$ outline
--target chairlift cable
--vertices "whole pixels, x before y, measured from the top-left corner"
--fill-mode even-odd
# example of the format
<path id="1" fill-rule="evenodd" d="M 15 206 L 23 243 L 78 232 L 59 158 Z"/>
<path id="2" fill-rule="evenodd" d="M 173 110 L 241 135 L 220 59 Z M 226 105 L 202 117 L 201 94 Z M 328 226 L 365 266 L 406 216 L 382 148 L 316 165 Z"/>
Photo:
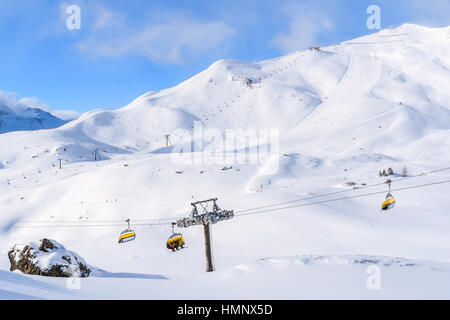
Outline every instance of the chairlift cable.
<path id="1" fill-rule="evenodd" d="M 115 220 L 85 220 L 79 219 L 81 220 L 23 220 L 20 222 L 29 223 L 85 223 L 83 224 L 92 223 L 117 223 L 117 225 L 122 225 L 125 220 L 126 223 L 125 219 Z M 179 216 L 175 216 L 163 218 L 159 218 L 137 219 L 130 219 L 131 222 L 137 222 L 158 221 L 171 221 L 179 218 L 183 216 L 177 215 Z M 2 221 L 0 222 L 4 222 L 6 221 Z"/>
<path id="2" fill-rule="evenodd" d="M 325 194 L 313 196 L 301 199 L 283 202 L 251 209 L 248 209 L 235 212 L 235 216 L 244 216 L 293 208 L 331 202 L 381 194 L 385 194 L 385 191 L 374 192 L 345 197 L 313 202 L 278 208 L 266 209 L 280 205 L 303 201 L 343 193 L 372 187 L 386 184 L 386 182 L 366 186 L 356 189 L 352 189 Z M 58 228 L 71 227 L 114 227 L 121 226 L 125 220 L 94 220 L 90 221 L 82 220 L 68 220 L 64 221 L 58 220 L 53 221 L 37 220 L 20 221 L 24 223 L 46 223 L 50 222 L 65 223 L 82 223 L 84 224 L 70 225 L 60 225 L 38 226 L 12 226 L 12 228 L 50 228 L 54 227 Z M 178 217 L 159 218 L 139 219 L 136 220 L 130 219 L 135 226 L 146 226 L 171 225 L 172 221 Z M 435 185 L 449 183 L 450 179 L 442 181 L 413 186 L 394 189 L 391 191 L 400 191 Z M 418 177 L 450 169 L 450 167 L 431 171 L 417 175 L 401 178 L 391 182 L 397 182 L 411 178 Z M 133 223 L 135 222 L 156 221 L 161 221 L 161 223 Z M 118 223 L 116 224 L 88 224 L 86 223 Z"/>
<path id="3" fill-rule="evenodd" d="M 349 192 L 359 190 L 365 189 L 386 184 L 386 181 L 381 183 L 373 184 L 351 189 L 343 190 L 325 194 L 321 194 L 294 200 L 287 201 L 259 207 L 237 211 L 235 213 L 237 214 L 257 210 L 268 208 L 290 203 L 301 202 L 312 199 L 318 198 L 335 195 Z M 446 170 L 450 170 L 450 166 L 446 168 L 440 169 L 427 172 L 416 175 L 400 178 L 395 180 L 391 180 L 391 183 L 398 182 L 408 179 L 413 178 L 419 177 Z"/>
<path id="4" fill-rule="evenodd" d="M 385 194 L 385 191 L 378 191 L 380 192 L 375 192 L 357 195 L 339 198 L 330 199 L 321 201 L 307 203 L 284 207 L 263 210 L 237 214 L 235 214 L 235 217 L 244 216 L 262 213 L 275 211 L 282 210 L 299 207 L 308 206 L 319 204 L 332 202 L 344 200 L 356 198 L 381 194 Z M 411 189 L 419 188 L 429 186 L 442 184 L 446 183 L 450 183 L 450 180 L 442 181 L 431 183 L 419 185 L 394 189 L 391 191 L 401 191 Z"/>
<path id="5" fill-rule="evenodd" d="M 11 227 L 12 229 L 17 228 L 77 228 L 96 227 L 121 227 L 124 225 L 114 224 L 115 225 L 107 224 L 99 224 L 95 225 L 15 225 Z M 133 226 L 159 226 L 170 225 L 170 223 L 158 223 L 160 224 L 152 223 L 141 223 L 139 224 L 133 224 Z"/>

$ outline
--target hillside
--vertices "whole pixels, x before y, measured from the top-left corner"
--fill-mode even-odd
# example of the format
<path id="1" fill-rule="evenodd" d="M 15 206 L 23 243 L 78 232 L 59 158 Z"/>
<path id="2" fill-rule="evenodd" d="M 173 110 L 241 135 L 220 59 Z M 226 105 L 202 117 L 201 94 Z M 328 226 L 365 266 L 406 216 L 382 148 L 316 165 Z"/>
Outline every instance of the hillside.
<path id="1" fill-rule="evenodd" d="M 312 297 L 417 298 L 430 291 L 430 297 L 448 298 L 448 249 L 450 220 L 447 215 L 449 184 L 439 184 L 394 192 L 398 205 L 387 214 L 381 212 L 380 205 L 387 192 L 386 177 L 378 177 L 379 170 L 393 167 L 393 190 L 450 180 L 450 170 L 421 175 L 450 165 L 450 27 L 437 29 L 406 24 L 394 29 L 390 29 L 328 47 L 297 52 L 278 58 L 260 62 L 218 61 L 202 72 L 172 88 L 145 94 L 119 110 L 94 110 L 56 129 L 40 131 L 12 132 L 0 135 L 0 236 L 0 282 L 8 283 L 0 297 L 17 296 L 80 298 L 164 298 L 176 291 L 177 298 L 223 298 L 297 298 Z M 279 129 L 279 150 L 272 151 L 269 159 L 255 163 L 232 161 L 219 162 L 208 155 L 199 163 L 174 162 L 172 150 L 188 140 L 177 140 L 181 128 L 192 133 L 195 121 L 202 121 L 204 130 L 213 129 L 222 134 L 228 129 L 260 130 Z M 65 290 L 62 279 L 45 279 L 8 273 L 7 249 L 14 244 L 34 241 L 43 237 L 52 238 L 81 255 L 88 263 L 111 272 L 108 276 L 83 279 L 81 292 Z M 165 242 L 171 231 L 168 222 L 189 214 L 191 201 L 218 197 L 221 208 L 239 211 L 348 190 L 343 196 L 362 196 L 336 201 L 339 196 L 319 198 L 333 201 L 283 209 L 239 216 L 213 226 L 214 258 L 217 270 L 215 274 L 204 274 L 203 234 L 200 227 L 181 230 L 187 241 L 187 249 L 174 253 L 165 248 Z M 385 290 L 374 292 L 366 288 L 366 264 L 381 266 Z M 118 234 L 127 227 L 123 220 L 130 219 L 138 235 L 135 241 L 122 245 L 117 244 Z M 137 289 L 125 297 L 111 294 L 125 284 Z M 171 134 L 171 147 L 165 147 L 165 134 Z M 22 282 L 28 290 L 17 287 L 13 281 Z M 270 170 L 272 161 L 277 163 L 277 171 Z M 93 161 L 96 148 L 101 159 Z M 401 177 L 406 166 L 408 177 Z M 187 289 L 197 285 L 193 293 Z M 250 140 L 249 145 L 262 143 Z"/>

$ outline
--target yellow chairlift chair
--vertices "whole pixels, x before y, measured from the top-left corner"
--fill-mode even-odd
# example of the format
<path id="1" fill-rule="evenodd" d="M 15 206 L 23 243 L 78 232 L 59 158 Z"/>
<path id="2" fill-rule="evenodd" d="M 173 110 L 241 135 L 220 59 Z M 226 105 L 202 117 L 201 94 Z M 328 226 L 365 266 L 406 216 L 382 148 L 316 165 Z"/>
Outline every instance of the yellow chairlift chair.
<path id="1" fill-rule="evenodd" d="M 122 231 L 119 237 L 118 243 L 123 243 L 135 240 L 136 238 L 136 234 L 130 227 L 130 219 L 127 219 L 126 222 L 128 223 L 128 227 L 126 230 Z"/>
<path id="2" fill-rule="evenodd" d="M 184 248 L 185 244 L 185 241 L 181 233 L 175 233 L 174 230 L 175 223 L 172 223 L 172 234 L 168 239 L 166 243 L 167 250 L 168 249 L 169 249 L 173 251 L 178 250 L 181 248 Z"/>
<path id="3" fill-rule="evenodd" d="M 384 202 L 383 201 L 381 209 L 384 211 L 386 211 L 393 208 L 395 206 L 396 202 L 395 198 L 392 196 L 391 191 L 391 180 L 387 180 L 387 182 L 386 182 L 389 186 L 389 191 Z"/>

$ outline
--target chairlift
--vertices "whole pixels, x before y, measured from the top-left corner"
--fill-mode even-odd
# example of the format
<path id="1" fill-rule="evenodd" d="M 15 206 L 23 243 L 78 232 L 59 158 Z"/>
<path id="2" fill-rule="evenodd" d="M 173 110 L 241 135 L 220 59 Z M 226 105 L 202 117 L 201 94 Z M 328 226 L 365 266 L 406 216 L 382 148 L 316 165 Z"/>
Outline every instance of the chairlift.
<path id="1" fill-rule="evenodd" d="M 123 243 L 131 241 L 136 239 L 136 234 L 130 227 L 130 219 L 127 219 L 126 222 L 128 223 L 128 227 L 126 230 L 122 231 L 119 237 L 118 243 Z"/>
<path id="2" fill-rule="evenodd" d="M 389 179 L 386 183 L 387 183 L 389 187 L 389 191 L 384 202 L 382 204 L 382 208 L 380 208 L 384 211 L 386 211 L 393 208 L 395 205 L 396 201 L 394 197 L 392 196 L 391 191 L 391 182 L 393 182 Z"/>
<path id="3" fill-rule="evenodd" d="M 174 230 L 174 226 L 177 224 L 173 222 L 171 225 L 172 227 L 172 234 L 168 239 L 166 243 L 166 247 L 174 252 L 176 250 L 178 250 L 184 248 L 185 242 L 185 241 L 182 234 L 180 233 L 175 233 Z"/>

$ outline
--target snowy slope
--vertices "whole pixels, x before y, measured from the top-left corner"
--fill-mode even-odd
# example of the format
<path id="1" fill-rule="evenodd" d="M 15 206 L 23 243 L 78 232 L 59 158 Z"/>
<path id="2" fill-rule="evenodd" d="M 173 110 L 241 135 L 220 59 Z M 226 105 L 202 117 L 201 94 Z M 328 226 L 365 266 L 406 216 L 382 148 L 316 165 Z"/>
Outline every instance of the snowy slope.
<path id="1" fill-rule="evenodd" d="M 238 211 L 335 191 L 349 190 L 349 195 L 363 195 L 367 190 L 351 188 L 385 182 L 377 175 L 380 169 L 391 167 L 399 174 L 406 165 L 410 176 L 449 166 L 450 145 L 450 28 L 432 29 L 408 24 L 318 50 L 308 50 L 261 62 L 218 61 L 206 70 L 172 88 L 145 94 L 121 109 L 91 111 L 57 129 L 41 131 L 13 132 L 0 135 L 0 235 L 0 270 L 8 270 L 7 251 L 12 245 L 47 237 L 54 239 L 77 252 L 89 263 L 111 272 L 108 276 L 82 280 L 82 290 L 67 290 L 65 280 L 36 278 L 0 272 L 0 282 L 8 283 L 0 297 L 124 298 L 114 296 L 115 289 L 127 283 L 138 288 L 129 298 L 166 298 L 169 293 L 179 292 L 178 298 L 202 298 L 207 283 L 210 289 L 208 298 L 343 298 L 450 297 L 442 286 L 449 283 L 448 275 L 450 219 L 447 215 L 449 183 L 396 192 L 397 207 L 384 215 L 379 210 L 387 186 L 382 185 L 369 189 L 380 194 L 235 218 L 213 226 L 214 258 L 218 273 L 204 275 L 204 251 L 201 227 L 182 230 L 189 248 L 173 254 L 163 245 L 170 233 L 169 225 L 151 226 L 138 225 L 138 220 L 187 216 L 192 201 L 218 196 L 221 207 Z M 273 155 L 279 164 L 278 172 L 267 170 L 268 163 L 174 163 L 163 136 L 177 129 L 193 130 L 194 121 L 202 121 L 205 129 L 259 129 L 278 128 L 280 132 L 280 153 Z M 396 182 L 393 187 L 400 188 L 450 179 L 450 170 Z M 366 288 L 367 268 L 370 264 L 381 265 L 384 290 L 373 292 Z M 131 219 L 138 234 L 136 241 L 123 245 L 116 244 L 118 234 L 126 227 L 125 218 Z M 306 263 L 309 255 L 324 257 L 326 263 Z M 386 259 L 404 262 L 414 266 L 386 265 Z M 354 260 L 360 257 L 371 257 L 367 263 L 355 265 Z M 14 276 L 25 285 L 19 288 L 9 280 Z M 95 148 L 99 151 L 101 161 L 93 161 Z M 199 291 L 191 292 L 182 288 L 191 288 L 195 282 Z M 245 290 L 236 290 L 237 283 L 244 283 Z M 234 165 L 232 170 L 220 170 L 225 165 Z M 58 159 L 62 159 L 63 168 L 58 170 Z M 261 287 L 260 281 L 273 278 Z"/>
<path id="2" fill-rule="evenodd" d="M 291 257 L 268 258 L 218 271 L 212 274 L 204 274 L 193 277 L 186 275 L 176 275 L 167 277 L 156 274 L 128 273 L 107 273 L 97 277 L 77 279 L 62 279 L 35 277 L 26 277 L 17 273 L 7 273 L 0 270 L 0 298 L 19 299 L 97 299 L 101 297 L 107 299 L 132 299 L 187 299 L 185 291 L 189 290 L 189 297 L 193 296 L 197 299 L 250 299 L 338 299 L 398 299 L 399 297 L 407 299 L 441 299 L 448 296 L 448 287 L 450 283 L 449 263 L 371 256 L 289 256 Z M 380 290 L 368 290 L 366 285 L 367 281 L 367 266 L 376 266 L 382 270 L 383 277 Z M 124 283 L 133 290 L 123 293 Z"/>

